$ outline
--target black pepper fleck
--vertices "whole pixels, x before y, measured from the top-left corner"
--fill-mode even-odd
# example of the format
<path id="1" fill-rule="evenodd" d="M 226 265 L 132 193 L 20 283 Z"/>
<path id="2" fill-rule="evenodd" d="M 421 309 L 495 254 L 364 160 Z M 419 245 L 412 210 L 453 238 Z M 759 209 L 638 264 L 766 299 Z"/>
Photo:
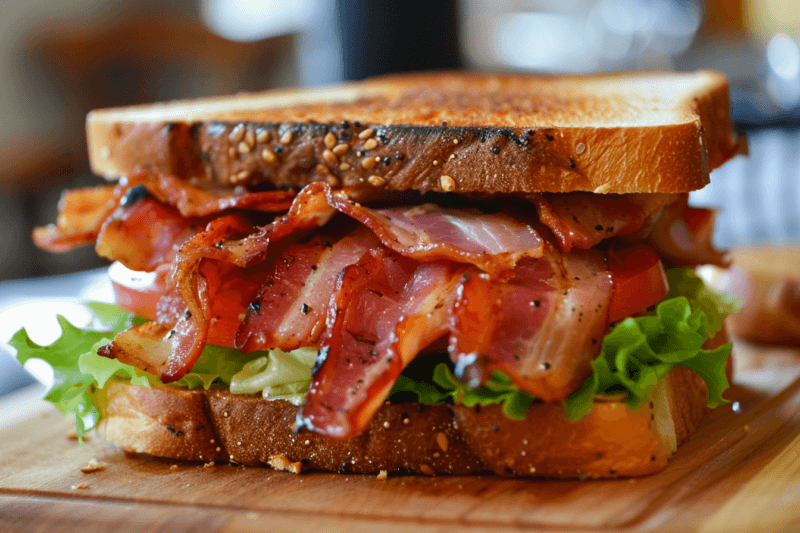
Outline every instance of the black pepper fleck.
<path id="1" fill-rule="evenodd" d="M 545 134 L 545 136 L 548 141 L 553 141 L 555 137 L 550 134 Z"/>
<path id="2" fill-rule="evenodd" d="M 492 153 L 496 155 L 500 153 L 500 147 L 498 146 L 493 146 L 491 149 Z"/>
<path id="3" fill-rule="evenodd" d="M 382 161 L 383 161 L 384 165 L 389 166 L 391 163 L 391 157 L 387 156 L 385 157 L 384 157 Z"/>
<path id="4" fill-rule="evenodd" d="M 306 303 L 303 303 L 301 307 L 301 313 L 305 315 L 306 315 L 311 311 L 311 307 Z"/>
<path id="5" fill-rule="evenodd" d="M 570 168 L 573 169 L 576 167 L 576 164 L 573 158 L 570 158 L 569 163 Z"/>
<path id="6" fill-rule="evenodd" d="M 595 226 L 595 228 L 597 231 L 601 231 L 603 230 L 603 226 L 598 224 L 598 225 Z"/>
<path id="7" fill-rule="evenodd" d="M 279 145 L 275 147 L 273 151 L 274 153 L 279 154 L 283 152 L 283 147 Z"/>

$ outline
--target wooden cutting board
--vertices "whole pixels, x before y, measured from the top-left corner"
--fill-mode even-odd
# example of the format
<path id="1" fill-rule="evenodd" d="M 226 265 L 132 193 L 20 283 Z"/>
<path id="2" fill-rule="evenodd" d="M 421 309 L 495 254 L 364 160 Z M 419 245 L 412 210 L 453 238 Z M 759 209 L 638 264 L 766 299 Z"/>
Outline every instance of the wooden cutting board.
<path id="1" fill-rule="evenodd" d="M 461 532 L 538 530 L 563 531 L 800 531 L 800 379 L 789 379 L 798 375 L 799 350 L 755 350 L 739 344 L 736 351 L 774 355 L 778 368 L 756 358 L 731 396 L 739 403 L 716 410 L 661 474 L 645 478 L 598 481 L 539 481 L 492 477 L 391 477 L 383 481 L 371 476 L 315 474 L 294 475 L 265 469 L 180 463 L 126 454 L 94 437 L 84 447 L 67 438 L 68 425 L 56 410 L 36 409 L 0 432 L 0 531 L 132 531 L 139 533 L 162 531 L 341 531 L 349 533 L 383 531 Z M 107 464 L 104 470 L 87 474 L 80 471 L 92 458 Z M 31 408 L 17 399 L 17 406 L 0 406 L 5 409 Z"/>

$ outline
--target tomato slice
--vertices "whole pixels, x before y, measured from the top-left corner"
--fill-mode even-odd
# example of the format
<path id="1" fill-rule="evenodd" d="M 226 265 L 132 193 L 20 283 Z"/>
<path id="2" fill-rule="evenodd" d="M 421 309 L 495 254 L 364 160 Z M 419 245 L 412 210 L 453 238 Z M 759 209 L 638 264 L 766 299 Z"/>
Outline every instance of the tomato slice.
<path id="1" fill-rule="evenodd" d="M 645 245 L 635 245 L 628 247 L 614 250 L 609 259 L 614 291 L 609 308 L 609 321 L 614 322 L 633 315 L 661 301 L 669 293 L 669 287 L 666 272 L 660 259 L 654 251 Z"/>
<path id="2" fill-rule="evenodd" d="M 157 303 L 166 290 L 166 281 L 169 271 L 169 265 L 163 265 L 152 272 L 142 272 L 129 269 L 119 262 L 115 262 L 109 268 L 109 272 L 115 297 L 115 302 L 119 307 L 151 320 L 155 320 L 157 316 Z"/>

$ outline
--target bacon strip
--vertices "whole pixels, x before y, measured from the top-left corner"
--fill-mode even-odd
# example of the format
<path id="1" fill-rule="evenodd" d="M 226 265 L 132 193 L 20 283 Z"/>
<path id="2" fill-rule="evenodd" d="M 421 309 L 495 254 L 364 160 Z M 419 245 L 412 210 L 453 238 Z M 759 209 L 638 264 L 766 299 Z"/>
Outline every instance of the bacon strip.
<path id="1" fill-rule="evenodd" d="M 708 209 L 690 207 L 685 201 L 670 206 L 662 212 L 655 222 L 651 233 L 648 238 L 648 243 L 658 251 L 659 255 L 667 265 L 675 267 L 692 267 L 702 264 L 711 264 L 721 266 L 727 266 L 723 253 L 715 248 L 712 241 L 714 224 L 715 211 Z"/>
<path id="2" fill-rule="evenodd" d="M 371 209 L 349 201 L 340 195 L 334 195 L 327 184 L 320 184 L 329 204 L 339 211 L 359 221 L 372 230 L 385 246 L 403 255 L 422 262 L 427 262 L 446 259 L 459 262 L 472 264 L 495 275 L 512 268 L 522 257 L 540 257 L 544 249 L 544 242 L 532 224 L 503 213 L 484 213 L 476 209 L 446 209 L 431 203 L 410 208 Z"/>
<path id="3" fill-rule="evenodd" d="M 321 351 L 304 408 L 298 415 L 298 425 L 331 437 L 344 438 L 358 434 L 381 406 L 402 370 L 424 348 L 446 333 L 448 316 L 459 270 L 464 269 L 451 264 L 431 263 L 422 265 L 379 246 L 367 253 L 357 264 L 349 266 L 343 271 L 330 307 L 326 332 L 321 344 Z"/>
<path id="4" fill-rule="evenodd" d="M 245 353 L 257 350 L 265 350 L 276 347 L 286 351 L 316 344 L 324 328 L 329 302 L 341 270 L 357 262 L 367 251 L 380 245 L 377 239 L 367 230 L 359 230 L 332 244 L 322 237 L 318 236 L 308 243 L 289 246 L 277 261 L 263 284 L 257 299 L 250 307 L 236 337 L 236 346 Z"/>
<path id="5" fill-rule="evenodd" d="M 289 208 L 295 195 L 292 191 L 241 192 L 234 189 L 204 189 L 193 186 L 186 181 L 171 175 L 154 176 L 144 173 L 121 179 L 119 184 L 100 187 L 76 189 L 64 192 L 59 205 L 59 213 L 56 224 L 35 228 L 33 234 L 34 243 L 41 248 L 54 252 L 65 252 L 77 247 L 95 242 L 108 218 L 113 215 L 128 191 L 140 185 L 164 205 L 175 207 L 181 216 L 192 219 L 216 215 L 232 209 L 266 212 L 281 212 Z M 118 249 L 127 245 L 123 242 L 112 245 Z"/>
<path id="6" fill-rule="evenodd" d="M 197 232 L 197 228 L 205 225 L 201 219 L 189 219 L 182 216 L 174 209 L 159 202 L 151 197 L 147 197 L 128 205 L 119 207 L 112 215 L 106 218 L 97 236 L 96 249 L 98 255 L 123 264 L 129 269 L 137 271 L 153 271 L 160 265 L 171 262 L 174 258 L 180 245 Z"/>
<path id="7" fill-rule="evenodd" d="M 541 222 L 550 228 L 563 252 L 569 252 L 572 248 L 589 249 L 606 239 L 618 235 L 626 235 L 638 232 L 644 228 L 649 220 L 666 206 L 674 203 L 682 196 L 678 194 L 597 194 L 585 192 L 573 192 L 569 193 L 549 193 L 533 195 L 532 200 L 536 206 Z"/>
<path id="8" fill-rule="evenodd" d="M 130 183 L 145 183 L 150 192 L 166 203 L 177 208 L 184 217 L 203 217 L 217 214 L 232 209 L 248 210 L 266 212 L 275 212 L 286 211 L 290 206 L 295 195 L 294 191 L 284 191 L 240 192 L 236 189 L 203 189 L 192 186 L 184 180 L 171 175 L 160 175 L 154 178 L 146 175 L 129 178 Z"/>
<path id="9" fill-rule="evenodd" d="M 608 305 L 613 291 L 611 279 L 605 268 L 602 254 L 595 251 L 575 251 L 563 257 L 563 264 L 559 264 L 558 257 L 527 260 L 516 267 L 513 278 L 507 283 L 496 282 L 483 275 L 470 275 L 460 288 L 450 325 L 450 356 L 456 364 L 456 374 L 471 386 L 477 387 L 496 370 L 503 371 L 523 389 L 546 401 L 562 400 L 581 385 L 590 372 L 589 362 L 596 356 L 608 322 Z"/>
<path id="10" fill-rule="evenodd" d="M 104 220 L 114 211 L 116 205 L 115 186 L 103 186 L 99 187 L 68 190 L 63 193 L 59 202 L 59 212 L 56 223 L 34 229 L 33 234 L 34 241 L 37 246 L 52 252 L 65 252 L 79 246 L 90 244 L 95 241 Z"/>

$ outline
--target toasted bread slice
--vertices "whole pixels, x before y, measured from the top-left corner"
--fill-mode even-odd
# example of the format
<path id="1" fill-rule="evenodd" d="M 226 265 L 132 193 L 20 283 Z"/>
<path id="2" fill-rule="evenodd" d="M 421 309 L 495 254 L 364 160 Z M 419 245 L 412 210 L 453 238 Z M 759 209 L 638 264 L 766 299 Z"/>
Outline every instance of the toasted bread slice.
<path id="1" fill-rule="evenodd" d="M 617 400 L 597 402 L 592 412 L 575 424 L 565 419 L 562 406 L 557 403 L 534 403 L 523 421 L 507 419 L 498 405 L 472 409 L 461 406 L 408 404 L 384 404 L 364 433 L 352 439 L 338 440 L 307 432 L 296 434 L 293 430 L 297 407 L 285 401 L 267 401 L 255 396 L 237 396 L 221 390 L 186 390 L 162 386 L 149 388 L 118 383 L 108 386 L 108 405 L 99 429 L 106 439 L 128 450 L 179 460 L 229 462 L 254 466 L 267 465 L 296 472 L 304 469 L 365 474 L 408 472 L 424 474 L 474 474 L 488 471 L 503 475 L 561 478 L 636 476 L 657 472 L 665 467 L 675 450 L 696 428 L 706 411 L 707 394 L 704 382 L 690 370 L 675 367 L 646 404 L 634 412 Z"/>
<path id="2" fill-rule="evenodd" d="M 712 71 L 683 74 L 659 73 L 566 77 L 464 73 L 427 73 L 392 76 L 318 89 L 269 92 L 94 111 L 87 118 L 88 147 L 93 171 L 110 179 L 129 174 L 139 167 L 220 184 L 268 187 L 300 187 L 318 179 L 346 187 L 472 193 L 511 193 L 589 191 L 601 193 L 687 192 L 707 185 L 709 170 L 721 165 L 744 146 L 733 130 L 726 77 Z"/>

